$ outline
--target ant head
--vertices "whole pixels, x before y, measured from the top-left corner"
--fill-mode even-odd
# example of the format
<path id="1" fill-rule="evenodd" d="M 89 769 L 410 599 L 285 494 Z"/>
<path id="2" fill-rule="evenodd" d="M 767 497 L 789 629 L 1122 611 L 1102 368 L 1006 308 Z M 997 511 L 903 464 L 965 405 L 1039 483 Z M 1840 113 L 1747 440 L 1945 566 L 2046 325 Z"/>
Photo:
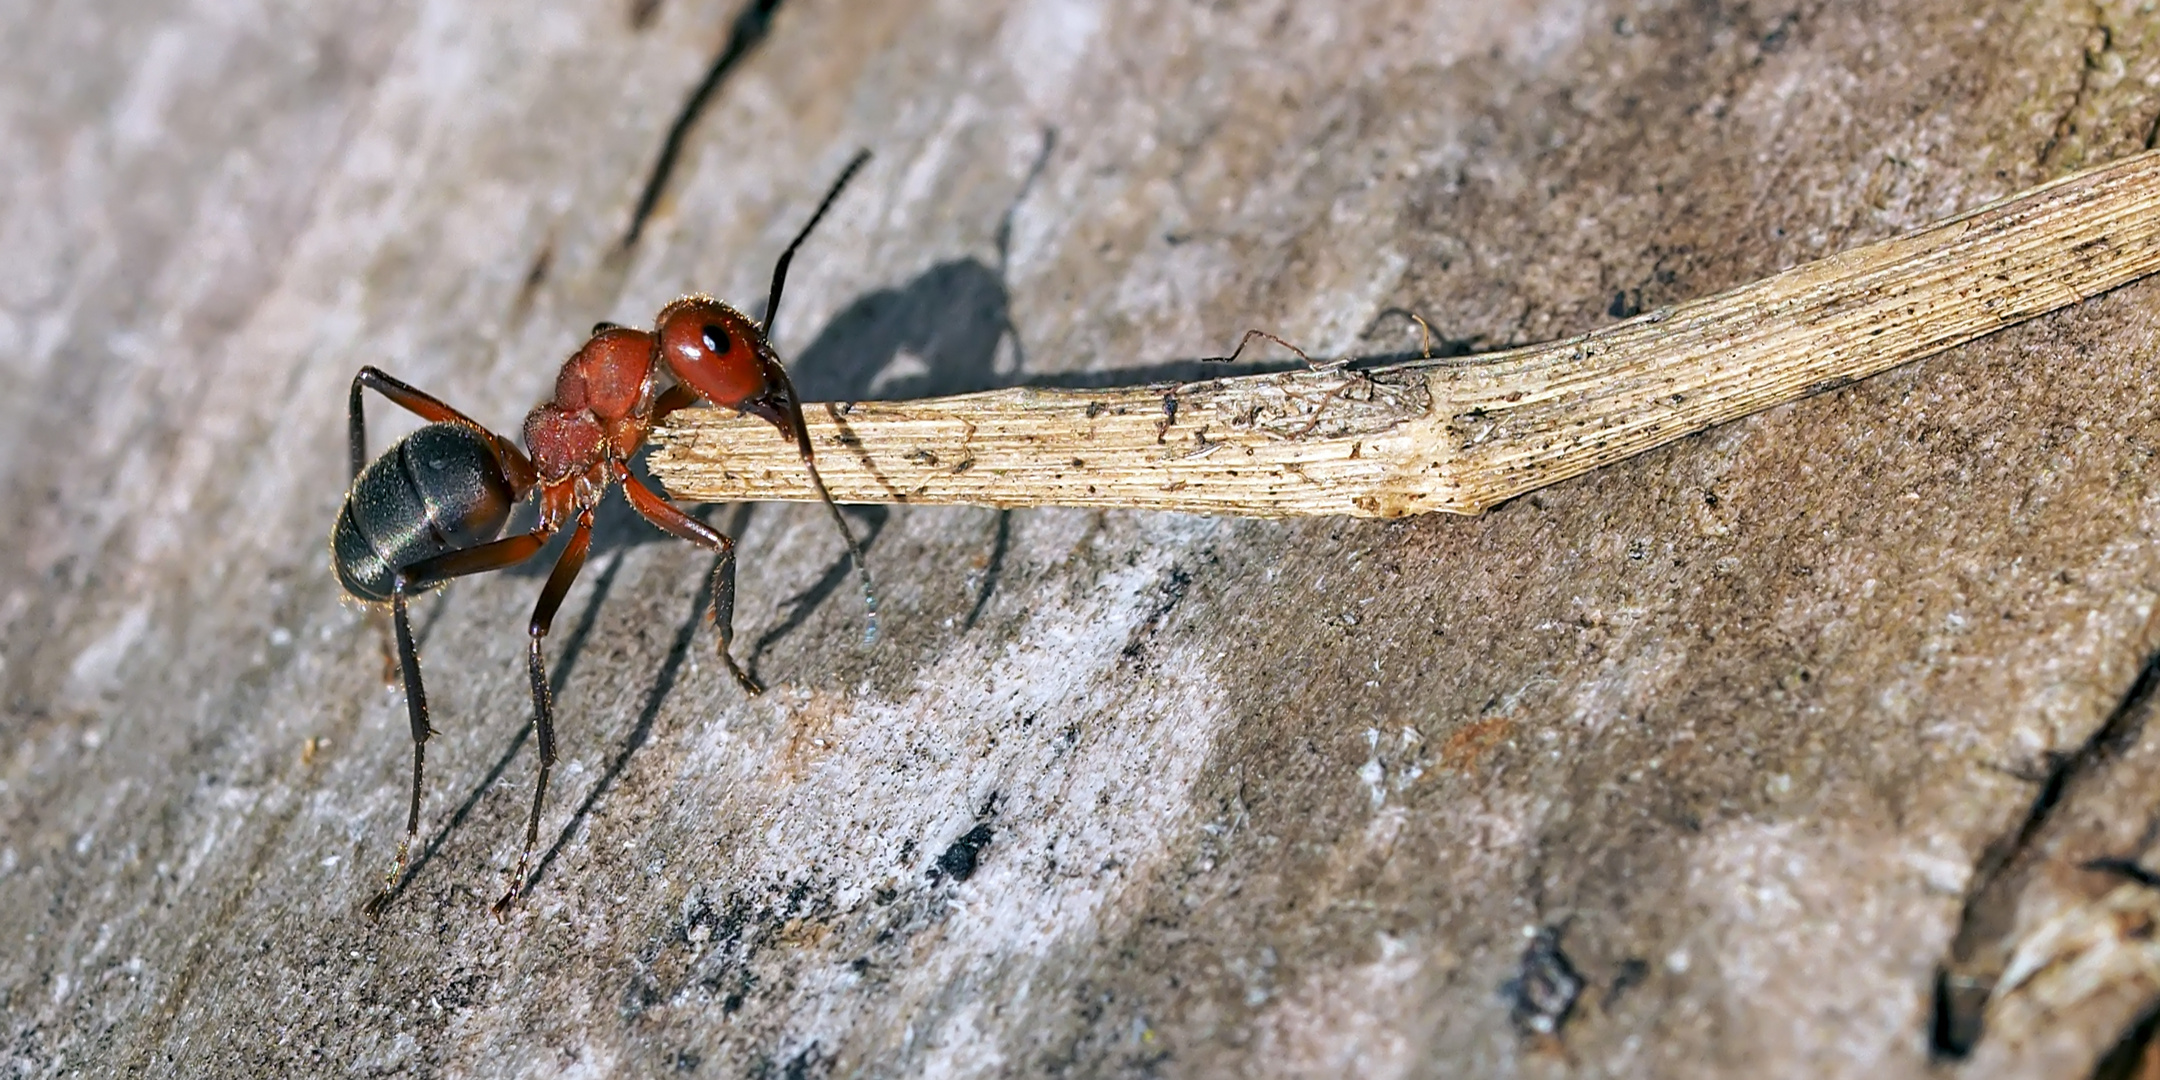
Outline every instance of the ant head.
<path id="1" fill-rule="evenodd" d="M 746 411 L 769 396 L 773 388 L 769 371 L 778 365 L 770 360 L 770 348 L 760 327 L 737 309 L 708 297 L 694 296 L 675 301 L 662 310 L 655 325 L 661 354 L 675 377 L 713 405 Z"/>

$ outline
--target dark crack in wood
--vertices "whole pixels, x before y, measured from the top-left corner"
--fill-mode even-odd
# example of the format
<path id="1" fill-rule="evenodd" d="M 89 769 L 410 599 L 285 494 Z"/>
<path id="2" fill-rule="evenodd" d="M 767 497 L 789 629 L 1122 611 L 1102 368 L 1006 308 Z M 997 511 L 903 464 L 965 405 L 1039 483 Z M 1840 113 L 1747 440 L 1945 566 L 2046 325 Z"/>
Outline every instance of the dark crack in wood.
<path id="1" fill-rule="evenodd" d="M 2143 725 L 2143 708 L 2160 685 L 2160 651 L 2148 657 L 2128 690 L 2094 733 L 2075 752 L 2054 756 L 2020 825 L 1987 847 L 1978 861 L 1948 956 L 1937 975 L 1929 1038 L 1931 1055 L 1938 1060 L 1957 1061 L 1969 1057 L 1984 1035 L 1984 1012 L 2015 944 L 2012 938 L 2020 895 L 2045 858 L 2036 842 L 2053 813 L 2082 779 L 2105 768 L 2137 740 Z"/>
<path id="2" fill-rule="evenodd" d="M 701 81 L 684 102 L 662 143 L 662 147 L 636 205 L 628 228 L 621 242 L 622 249 L 634 248 L 663 193 L 689 133 L 732 69 L 763 40 L 769 31 L 772 19 L 783 0 L 752 0 L 735 19 L 726 42 Z"/>

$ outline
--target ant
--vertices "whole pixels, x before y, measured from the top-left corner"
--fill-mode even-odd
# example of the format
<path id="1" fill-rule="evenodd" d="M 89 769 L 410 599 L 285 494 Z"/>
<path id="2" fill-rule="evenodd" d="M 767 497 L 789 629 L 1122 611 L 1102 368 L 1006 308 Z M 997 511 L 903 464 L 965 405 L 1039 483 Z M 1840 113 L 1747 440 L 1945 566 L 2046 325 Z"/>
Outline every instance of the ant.
<path id="1" fill-rule="evenodd" d="M 442 401 L 369 365 L 358 370 L 349 393 L 349 439 L 353 480 L 330 537 L 333 567 L 346 593 L 371 607 L 390 606 L 414 743 L 413 782 L 407 830 L 382 891 L 364 907 L 369 918 L 384 911 L 406 872 L 419 827 L 425 744 L 433 733 L 407 611 L 409 597 L 458 577 L 506 568 L 535 556 L 562 527 L 575 523 L 570 538 L 547 579 L 529 622 L 529 669 L 539 761 L 537 786 L 520 859 L 492 913 L 504 919 L 527 885 L 550 768 L 557 759 L 542 639 L 587 556 L 595 508 L 617 483 L 634 510 L 660 529 L 718 553 L 709 588 L 720 656 L 745 693 L 763 690 L 731 655 L 735 565 L 734 540 L 673 505 L 630 473 L 627 464 L 657 425 L 675 410 L 703 401 L 763 418 L 796 443 L 806 470 L 844 539 L 862 586 L 868 615 L 865 641 L 876 639 L 876 600 L 861 547 L 819 477 L 800 401 L 770 341 L 791 259 L 870 155 L 863 150 L 849 163 L 775 266 L 763 326 L 723 302 L 704 296 L 683 297 L 660 310 L 651 333 L 602 322 L 560 369 L 553 398 L 531 411 L 522 429 L 527 453 Z M 366 464 L 362 390 L 369 388 L 429 422 Z M 539 519 L 530 533 L 500 537 L 514 507 L 536 493 Z M 674 381 L 661 390 L 655 382 L 663 361 Z"/>

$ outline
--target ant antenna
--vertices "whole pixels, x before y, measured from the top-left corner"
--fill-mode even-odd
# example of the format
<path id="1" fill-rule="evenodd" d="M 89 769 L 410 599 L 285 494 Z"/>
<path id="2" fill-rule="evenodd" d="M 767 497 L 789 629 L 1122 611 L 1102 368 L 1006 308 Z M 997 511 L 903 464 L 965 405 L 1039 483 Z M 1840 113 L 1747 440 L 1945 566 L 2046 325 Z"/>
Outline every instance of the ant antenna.
<path id="1" fill-rule="evenodd" d="M 869 574 L 863 549 L 825 486 L 813 460 L 806 453 L 803 462 L 812 482 L 843 538 L 855 567 L 862 590 L 866 608 L 866 622 L 863 640 L 865 645 L 874 644 L 878 637 L 878 604 L 871 578 Z"/>
<path id="2" fill-rule="evenodd" d="M 816 467 L 799 400 L 783 369 L 776 364 L 773 368 L 785 390 L 802 460 L 812 482 L 844 540 L 861 585 L 866 607 L 865 644 L 875 643 L 877 636 L 877 599 L 862 547 L 829 493 Z M 826 214 L 844 187 L 870 158 L 870 151 L 866 148 L 857 152 L 832 185 L 811 217 L 777 261 L 764 319 L 765 340 L 770 344 L 776 313 L 781 299 L 788 270 L 796 251 Z"/>
<path id="3" fill-rule="evenodd" d="M 777 312 L 789 267 L 797 250 L 822 219 L 836 200 L 842 189 L 871 157 L 870 151 L 866 148 L 858 151 L 830 188 L 810 219 L 778 259 L 763 319 L 767 340 L 771 341 Z"/>

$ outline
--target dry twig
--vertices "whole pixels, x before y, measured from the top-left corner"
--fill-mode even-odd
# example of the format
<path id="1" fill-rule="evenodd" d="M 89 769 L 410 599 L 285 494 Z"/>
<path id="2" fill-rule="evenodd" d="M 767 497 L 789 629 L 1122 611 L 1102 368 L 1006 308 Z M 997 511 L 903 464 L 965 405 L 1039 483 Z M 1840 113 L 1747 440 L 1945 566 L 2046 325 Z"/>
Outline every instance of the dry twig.
<path id="1" fill-rule="evenodd" d="M 841 502 L 961 503 L 1004 507 L 1048 505 L 1161 509 L 1259 516 L 1344 515 L 1390 517 L 1439 510 L 1466 514 L 1716 425 L 1919 359 L 2127 283 L 2160 269 L 2160 151 L 2076 174 L 1904 236 L 1854 249 L 1703 300 L 1662 309 L 1560 342 L 1453 360 L 1412 362 L 1368 371 L 1312 370 L 1092 391 L 1019 388 L 920 400 L 810 409 L 809 425 L 829 490 Z M 679 412 L 658 432 L 650 469 L 675 498 L 705 501 L 817 498 L 792 446 L 759 420 L 704 410 Z"/>

